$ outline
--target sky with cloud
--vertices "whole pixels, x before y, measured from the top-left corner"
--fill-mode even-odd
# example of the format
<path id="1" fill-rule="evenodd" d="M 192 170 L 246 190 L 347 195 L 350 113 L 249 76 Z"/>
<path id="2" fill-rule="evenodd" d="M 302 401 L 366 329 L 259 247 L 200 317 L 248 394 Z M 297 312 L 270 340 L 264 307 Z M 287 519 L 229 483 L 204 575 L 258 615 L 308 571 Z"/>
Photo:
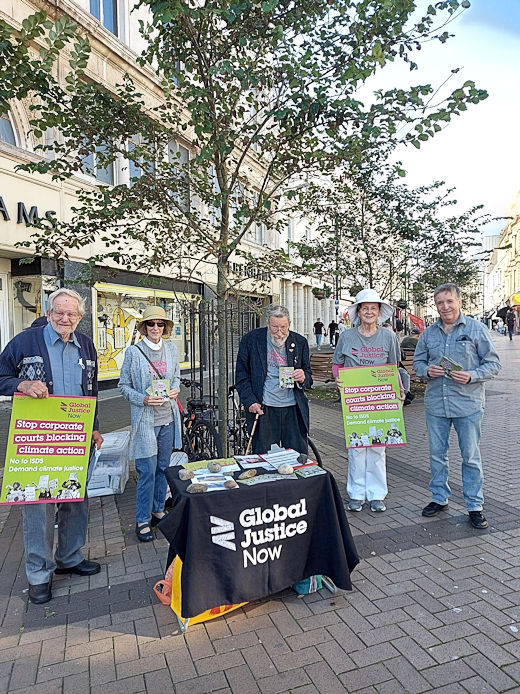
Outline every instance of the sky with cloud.
<path id="1" fill-rule="evenodd" d="M 420 70 L 412 72 L 396 64 L 391 65 L 380 73 L 377 86 L 404 86 L 427 83 L 438 86 L 450 75 L 453 68 L 460 68 L 459 72 L 449 79 L 447 86 L 450 91 L 470 79 L 475 81 L 477 86 L 488 91 L 489 97 L 478 105 L 472 105 L 430 141 L 423 143 L 420 150 L 408 146 L 399 150 L 398 155 L 408 173 L 406 180 L 412 186 L 430 183 L 434 180 L 444 180 L 451 187 L 455 187 L 460 211 L 478 204 L 484 204 L 485 211 L 495 217 L 504 217 L 510 214 L 510 207 L 520 188 L 520 134 L 518 125 L 520 114 L 520 0 L 472 0 L 471 7 L 446 28 L 455 36 L 445 43 L 431 42 L 414 56 Z M 506 221 L 497 221 L 488 225 L 485 233 L 499 233 Z M 419 0 L 418 7 L 424 10 L 429 3 Z"/>

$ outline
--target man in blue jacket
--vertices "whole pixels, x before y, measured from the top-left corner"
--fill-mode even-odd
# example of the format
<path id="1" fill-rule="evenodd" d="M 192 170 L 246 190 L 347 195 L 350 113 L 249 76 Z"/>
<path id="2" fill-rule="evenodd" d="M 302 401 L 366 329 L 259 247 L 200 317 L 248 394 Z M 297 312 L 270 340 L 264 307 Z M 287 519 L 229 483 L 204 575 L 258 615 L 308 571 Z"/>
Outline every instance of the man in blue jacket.
<path id="1" fill-rule="evenodd" d="M 237 358 L 235 384 L 246 413 L 246 418 L 249 432 L 258 414 L 252 450 L 257 453 L 267 452 L 274 443 L 306 454 L 308 449 L 307 440 L 309 429 L 309 406 L 304 390 L 311 387 L 312 381 L 308 343 L 304 337 L 290 330 L 290 316 L 287 308 L 277 305 L 270 305 L 266 311 L 267 327 L 256 329 L 246 334 L 241 341 Z"/>
<path id="2" fill-rule="evenodd" d="M 17 391 L 34 398 L 46 398 L 50 395 L 79 396 L 97 396 L 97 356 L 93 341 L 75 330 L 85 312 L 83 299 L 76 291 L 62 288 L 49 295 L 48 323 L 44 326 L 31 328 L 20 333 L 10 341 L 0 356 L 0 395 L 11 396 Z M 58 544 L 54 554 L 54 537 L 55 505 L 51 503 L 36 503 L 22 506 L 26 572 L 29 584 L 29 599 L 39 605 L 52 599 L 51 582 L 53 572 L 59 574 L 70 573 L 86 576 L 98 573 L 101 565 L 84 559 L 81 550 L 86 540 L 88 516 L 88 499 L 82 501 L 58 504 Z M 99 449 L 103 440 L 99 431 L 96 411 L 91 443 Z"/>

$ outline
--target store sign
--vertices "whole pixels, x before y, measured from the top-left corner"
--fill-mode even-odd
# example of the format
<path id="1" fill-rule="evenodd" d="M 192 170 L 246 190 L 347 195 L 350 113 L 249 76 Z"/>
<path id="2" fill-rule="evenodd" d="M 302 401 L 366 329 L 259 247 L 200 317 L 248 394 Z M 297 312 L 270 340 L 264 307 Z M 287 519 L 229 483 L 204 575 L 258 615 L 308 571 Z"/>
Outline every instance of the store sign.
<path id="1" fill-rule="evenodd" d="M 24 202 L 17 202 L 16 217 L 16 223 L 19 224 L 25 223 L 26 226 L 30 226 L 40 219 L 44 219 L 48 221 L 51 227 L 56 227 L 56 210 L 48 210 L 43 213 L 43 217 L 40 217 L 37 206 L 30 206 L 29 212 L 27 209 Z M 4 221 L 10 221 L 11 219 L 8 209 L 2 197 L 0 197 L 0 214 Z"/>

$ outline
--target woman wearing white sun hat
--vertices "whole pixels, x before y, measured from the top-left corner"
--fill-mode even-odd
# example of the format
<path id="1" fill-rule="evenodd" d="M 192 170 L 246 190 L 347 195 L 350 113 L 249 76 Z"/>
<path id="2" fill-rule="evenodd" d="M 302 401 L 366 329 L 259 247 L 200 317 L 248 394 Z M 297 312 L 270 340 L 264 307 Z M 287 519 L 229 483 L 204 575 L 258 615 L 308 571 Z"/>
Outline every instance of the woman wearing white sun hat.
<path id="1" fill-rule="evenodd" d="M 387 302 L 381 299 L 374 289 L 366 288 L 357 294 L 354 302 L 347 310 L 353 326 L 340 335 L 333 357 L 333 374 L 337 378 L 339 369 L 343 367 L 353 367 L 388 364 L 397 364 L 400 358 L 400 350 L 398 340 L 393 332 L 382 328 L 381 324 L 393 317 L 393 307 Z M 365 500 L 369 501 L 371 510 L 375 512 L 386 511 L 384 500 L 388 492 L 386 478 L 386 459 L 384 446 L 367 447 L 349 448 L 348 455 L 347 491 L 350 499 L 347 509 L 351 511 L 361 511 Z M 404 391 L 400 395 L 404 400 Z"/>

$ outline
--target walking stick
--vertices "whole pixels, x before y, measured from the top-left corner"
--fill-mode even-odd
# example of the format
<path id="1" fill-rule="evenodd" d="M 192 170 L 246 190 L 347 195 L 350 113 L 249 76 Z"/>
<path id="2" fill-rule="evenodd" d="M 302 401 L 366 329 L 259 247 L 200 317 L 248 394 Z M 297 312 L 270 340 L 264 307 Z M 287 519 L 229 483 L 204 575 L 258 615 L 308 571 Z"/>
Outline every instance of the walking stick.
<path id="1" fill-rule="evenodd" d="M 252 443 L 253 438 L 257 425 L 260 414 L 261 413 L 257 413 L 254 421 L 250 436 L 248 442 L 246 450 L 245 455 L 249 454 Z"/>

